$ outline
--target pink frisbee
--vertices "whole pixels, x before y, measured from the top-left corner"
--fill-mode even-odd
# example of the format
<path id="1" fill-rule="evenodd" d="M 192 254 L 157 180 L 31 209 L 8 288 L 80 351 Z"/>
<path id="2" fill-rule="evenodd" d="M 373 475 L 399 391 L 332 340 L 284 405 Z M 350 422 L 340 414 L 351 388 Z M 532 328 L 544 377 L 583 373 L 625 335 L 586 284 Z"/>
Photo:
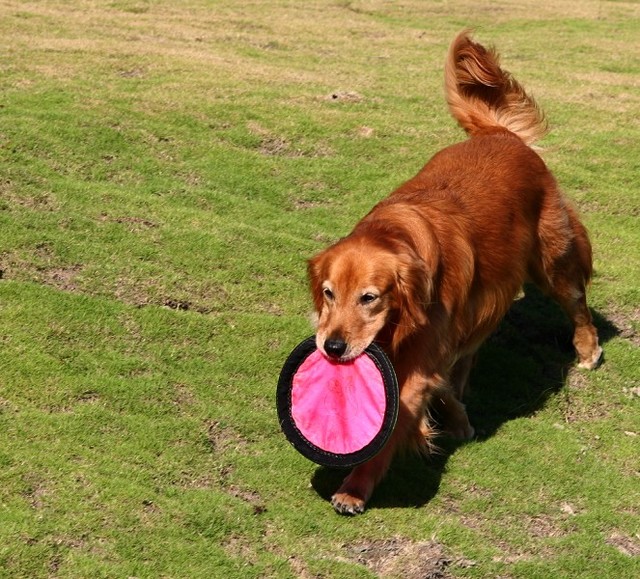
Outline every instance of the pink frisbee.
<path id="1" fill-rule="evenodd" d="M 284 364 L 278 384 L 277 395 L 277 407 L 280 424 L 285 436 L 302 455 L 319 464 L 332 467 L 351 467 L 370 459 L 382 449 L 392 432 L 397 419 L 399 401 L 396 375 L 386 354 L 375 344 L 370 345 L 361 356 L 346 362 L 340 362 L 329 359 L 317 349 L 313 335 L 301 343 L 294 349 Z"/>

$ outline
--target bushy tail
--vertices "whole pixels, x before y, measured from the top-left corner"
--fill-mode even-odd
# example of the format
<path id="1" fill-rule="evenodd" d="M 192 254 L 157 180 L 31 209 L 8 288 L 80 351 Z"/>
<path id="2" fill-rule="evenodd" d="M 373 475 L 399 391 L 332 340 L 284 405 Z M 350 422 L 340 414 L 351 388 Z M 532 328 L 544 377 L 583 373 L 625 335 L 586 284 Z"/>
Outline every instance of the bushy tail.
<path id="1" fill-rule="evenodd" d="M 500 68 L 499 57 L 495 51 L 472 41 L 468 30 L 464 30 L 455 38 L 450 47 L 445 67 L 445 90 L 450 112 L 471 136 L 492 128 L 501 127 L 514 133 L 529 146 L 547 132 L 547 125 L 542 112 L 535 101 L 527 94 L 522 86 L 506 71 Z"/>

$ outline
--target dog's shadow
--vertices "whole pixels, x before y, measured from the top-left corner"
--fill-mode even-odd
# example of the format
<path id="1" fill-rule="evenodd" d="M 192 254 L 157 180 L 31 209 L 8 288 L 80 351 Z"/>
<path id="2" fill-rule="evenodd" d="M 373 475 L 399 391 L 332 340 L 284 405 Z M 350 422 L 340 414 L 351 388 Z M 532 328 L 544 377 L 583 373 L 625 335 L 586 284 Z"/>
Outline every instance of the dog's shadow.
<path id="1" fill-rule="evenodd" d="M 469 388 L 465 400 L 470 420 L 476 430 L 476 440 L 482 441 L 491 438 L 505 422 L 521 417 L 531 416 L 544 407 L 548 399 L 558 393 L 565 385 L 569 371 L 575 365 L 575 354 L 572 342 L 572 329 L 569 321 L 560 307 L 532 286 L 527 288 L 525 297 L 515 302 L 494 334 L 481 348 L 471 375 Z M 437 494 L 449 457 L 462 445 L 444 437 L 436 441 L 440 451 L 427 457 L 409 454 L 396 459 L 389 473 L 376 490 L 367 508 L 419 508 L 428 502 Z M 311 484 L 321 498 L 329 500 L 347 473 L 343 471 L 319 467 L 314 473 Z M 601 345 L 620 334 L 620 329 L 597 312 L 592 310 L 595 325 L 598 331 Z"/>

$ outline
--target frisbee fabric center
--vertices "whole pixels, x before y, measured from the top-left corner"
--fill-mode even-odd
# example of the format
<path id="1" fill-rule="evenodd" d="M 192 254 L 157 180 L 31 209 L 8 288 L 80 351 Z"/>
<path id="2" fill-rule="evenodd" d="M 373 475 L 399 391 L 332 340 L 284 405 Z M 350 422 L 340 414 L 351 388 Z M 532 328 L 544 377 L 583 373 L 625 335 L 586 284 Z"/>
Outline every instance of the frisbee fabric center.
<path id="1" fill-rule="evenodd" d="M 386 401 L 383 379 L 375 363 L 366 355 L 341 363 L 329 360 L 317 349 L 305 359 L 293 378 L 291 394 L 291 413 L 297 428 L 306 439 L 319 448 L 337 454 L 347 454 L 359 451 L 372 441 L 382 427 L 385 415 Z"/>
<path id="2" fill-rule="evenodd" d="M 384 447 L 392 433 L 396 423 L 399 407 L 399 389 L 396 375 L 390 361 L 382 349 L 374 343 L 370 344 L 361 356 L 346 362 L 340 362 L 329 359 L 317 349 L 315 336 L 311 336 L 296 346 L 285 362 L 279 377 L 276 398 L 278 417 L 283 433 L 295 448 L 307 458 L 323 466 L 342 468 L 350 468 L 371 459 Z"/>

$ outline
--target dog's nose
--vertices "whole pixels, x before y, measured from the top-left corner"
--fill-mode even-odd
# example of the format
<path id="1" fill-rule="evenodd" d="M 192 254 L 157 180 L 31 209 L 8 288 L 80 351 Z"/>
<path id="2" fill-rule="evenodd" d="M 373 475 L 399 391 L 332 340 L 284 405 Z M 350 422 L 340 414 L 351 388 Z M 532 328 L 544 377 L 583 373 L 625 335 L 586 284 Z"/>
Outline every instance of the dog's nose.
<path id="1" fill-rule="evenodd" d="M 325 341 L 324 346 L 325 352 L 331 357 L 336 358 L 340 358 L 345 352 L 347 348 L 347 344 L 343 340 L 337 339 L 329 339 Z"/>

